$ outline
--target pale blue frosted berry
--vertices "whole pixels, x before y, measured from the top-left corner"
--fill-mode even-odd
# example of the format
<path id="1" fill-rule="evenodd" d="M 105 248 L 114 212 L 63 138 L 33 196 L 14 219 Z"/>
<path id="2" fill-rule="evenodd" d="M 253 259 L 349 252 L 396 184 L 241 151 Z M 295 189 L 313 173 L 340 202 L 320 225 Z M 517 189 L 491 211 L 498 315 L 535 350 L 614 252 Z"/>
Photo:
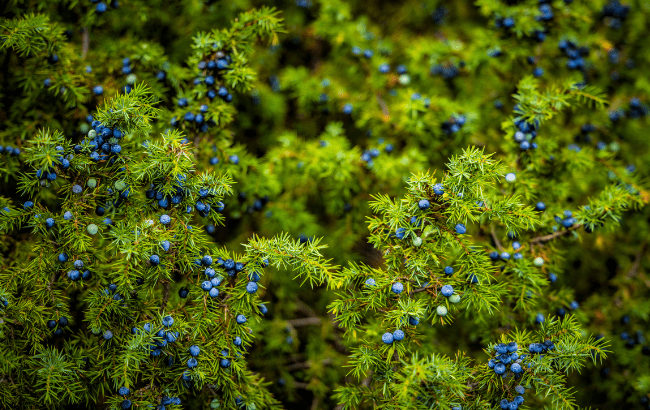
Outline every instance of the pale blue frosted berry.
<path id="1" fill-rule="evenodd" d="M 403 285 L 399 282 L 397 282 L 393 284 L 391 288 L 391 291 L 396 294 L 400 294 L 403 290 Z"/>
<path id="2" fill-rule="evenodd" d="M 254 293 L 258 290 L 258 286 L 257 283 L 253 282 L 248 282 L 246 286 L 246 290 L 249 294 L 253 294 Z"/>
<path id="3" fill-rule="evenodd" d="M 452 286 L 450 285 L 444 285 L 441 290 L 441 294 L 446 297 L 448 297 L 452 295 L 454 291 Z"/>
<path id="4" fill-rule="evenodd" d="M 392 343 L 394 338 L 392 333 L 388 332 L 387 332 L 382 335 L 382 342 L 386 344 L 390 344 Z"/>

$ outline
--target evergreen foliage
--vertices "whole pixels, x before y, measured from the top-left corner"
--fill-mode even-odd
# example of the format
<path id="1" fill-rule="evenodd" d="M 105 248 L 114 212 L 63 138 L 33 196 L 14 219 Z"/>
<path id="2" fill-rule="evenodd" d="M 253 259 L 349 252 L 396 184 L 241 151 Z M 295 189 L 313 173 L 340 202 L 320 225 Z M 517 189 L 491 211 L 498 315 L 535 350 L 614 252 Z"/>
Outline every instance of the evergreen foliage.
<path id="1" fill-rule="evenodd" d="M 644 335 L 648 322 L 649 149 L 647 144 L 649 79 L 648 4 L 641 1 L 502 0 L 373 2 L 331 0 L 287 2 L 118 0 L 100 1 L 26 0 L 0 4 L 0 408 L 25 409 L 243 408 L 248 409 L 509 409 L 650 408 L 649 346 Z"/>

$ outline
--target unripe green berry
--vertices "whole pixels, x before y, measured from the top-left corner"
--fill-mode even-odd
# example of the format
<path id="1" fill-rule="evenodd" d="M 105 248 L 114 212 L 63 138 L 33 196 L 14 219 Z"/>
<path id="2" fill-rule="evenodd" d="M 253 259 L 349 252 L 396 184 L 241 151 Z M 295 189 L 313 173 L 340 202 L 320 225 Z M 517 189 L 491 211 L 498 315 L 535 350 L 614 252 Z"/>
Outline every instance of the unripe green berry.
<path id="1" fill-rule="evenodd" d="M 413 245 L 416 247 L 418 247 L 422 245 L 422 239 L 420 237 L 416 237 L 412 239 Z"/>
<path id="2" fill-rule="evenodd" d="M 447 308 L 445 306 L 441 305 L 436 308 L 436 313 L 440 316 L 446 316 L 448 312 Z"/>
<path id="3" fill-rule="evenodd" d="M 95 235 L 98 231 L 98 226 L 95 224 L 91 224 L 87 226 L 87 232 L 91 235 Z"/>
<path id="4" fill-rule="evenodd" d="M 97 182 L 95 178 L 90 178 L 87 182 L 87 186 L 90 188 L 95 188 L 97 186 Z"/>
<path id="5" fill-rule="evenodd" d="M 120 180 L 119 180 L 114 183 L 115 190 L 121 191 L 125 189 L 126 188 L 126 184 L 124 181 Z"/>
<path id="6" fill-rule="evenodd" d="M 83 134 L 87 133 L 89 131 L 90 127 L 87 123 L 81 123 L 79 127 L 80 132 Z"/>
<path id="7" fill-rule="evenodd" d="M 137 76 L 134 74 L 129 74 L 126 78 L 126 82 L 131 85 L 135 83 L 137 79 Z"/>
<path id="8" fill-rule="evenodd" d="M 451 303 L 459 303 L 461 299 L 460 295 L 456 294 L 452 294 L 448 299 Z"/>
<path id="9" fill-rule="evenodd" d="M 97 135 L 97 133 L 94 129 L 90 129 L 92 130 L 88 131 L 88 136 L 90 139 L 94 139 Z"/>
<path id="10" fill-rule="evenodd" d="M 411 77 L 407 74 L 403 74 L 399 76 L 398 80 L 400 84 L 405 85 L 409 84 L 411 80 Z"/>
<path id="11" fill-rule="evenodd" d="M 542 257 L 538 257 L 534 259 L 534 265 L 539 267 L 543 265 L 544 263 L 544 259 Z"/>

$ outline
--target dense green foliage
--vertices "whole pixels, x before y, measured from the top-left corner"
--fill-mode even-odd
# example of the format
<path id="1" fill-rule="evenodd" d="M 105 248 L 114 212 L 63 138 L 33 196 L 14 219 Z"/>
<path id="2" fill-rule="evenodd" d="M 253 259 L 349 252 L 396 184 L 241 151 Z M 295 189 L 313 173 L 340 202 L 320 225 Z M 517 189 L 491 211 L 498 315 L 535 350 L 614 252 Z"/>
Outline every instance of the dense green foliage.
<path id="1" fill-rule="evenodd" d="M 513 0 L 368 2 L 331 0 L 283 2 L 125 0 L 111 3 L 61 0 L 11 0 L 0 9 L 0 407 L 20 409 L 97 408 L 242 408 L 349 409 L 650 408 L 650 347 L 643 334 L 648 330 L 650 202 L 648 127 L 650 5 L 642 1 Z"/>

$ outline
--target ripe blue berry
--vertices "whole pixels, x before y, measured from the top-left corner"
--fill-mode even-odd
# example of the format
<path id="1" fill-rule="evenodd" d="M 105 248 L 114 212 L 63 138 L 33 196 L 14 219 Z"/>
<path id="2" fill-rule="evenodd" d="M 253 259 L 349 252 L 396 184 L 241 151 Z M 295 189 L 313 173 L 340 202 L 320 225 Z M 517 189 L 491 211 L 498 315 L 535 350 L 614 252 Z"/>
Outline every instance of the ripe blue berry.
<path id="1" fill-rule="evenodd" d="M 369 278 L 364 282 L 366 287 L 374 287 L 376 284 L 375 280 L 373 278 Z"/>
<path id="2" fill-rule="evenodd" d="M 537 203 L 535 207 L 537 211 L 544 211 L 546 209 L 546 205 L 544 204 L 545 203 L 540 201 L 540 202 Z"/>
<path id="3" fill-rule="evenodd" d="M 201 285 L 201 288 L 205 291 L 209 291 L 211 290 L 213 286 L 211 282 L 209 281 L 203 281 Z"/>
<path id="4" fill-rule="evenodd" d="M 520 373 L 522 372 L 522 368 L 521 368 L 520 364 L 516 363 L 514 363 L 510 365 L 510 370 L 515 373 Z"/>
<path id="5" fill-rule="evenodd" d="M 81 273 L 77 270 L 72 270 L 68 272 L 68 276 L 72 281 L 76 281 L 80 279 L 81 275 Z"/>
<path id="6" fill-rule="evenodd" d="M 393 284 L 391 288 L 391 291 L 396 294 L 400 294 L 403 290 L 403 285 L 399 282 L 397 282 Z"/>
<path id="7" fill-rule="evenodd" d="M 75 270 L 76 269 L 82 269 L 84 265 L 83 261 L 79 260 L 75 260 L 74 263 Z"/>
<path id="8" fill-rule="evenodd" d="M 444 285 L 441 290 L 441 294 L 446 297 L 448 297 L 452 295 L 454 291 L 452 286 L 450 285 Z"/>
<path id="9" fill-rule="evenodd" d="M 47 218 L 46 220 L 46 224 L 45 224 L 47 229 L 51 229 L 55 224 L 55 222 L 53 218 Z"/>
<path id="10" fill-rule="evenodd" d="M 189 358 L 187 362 L 187 367 L 191 369 L 197 367 L 198 363 L 196 359 L 194 358 Z"/>
<path id="11" fill-rule="evenodd" d="M 404 228 L 397 228 L 396 231 L 395 236 L 399 239 L 403 239 L 406 233 L 406 229 Z"/>
<path id="12" fill-rule="evenodd" d="M 165 316 L 162 320 L 162 322 L 163 326 L 168 327 L 172 326 L 174 322 L 174 319 L 170 316 Z"/>
<path id="13" fill-rule="evenodd" d="M 189 290 L 186 288 L 181 288 L 179 291 L 179 297 L 183 298 L 187 298 L 189 294 Z"/>
<path id="14" fill-rule="evenodd" d="M 519 385 L 515 386 L 515 391 L 519 394 L 525 394 L 525 388 L 523 386 Z"/>
<path id="15" fill-rule="evenodd" d="M 160 242 L 160 244 L 161 246 L 165 252 L 168 252 L 170 248 L 170 242 L 167 240 Z"/>
<path id="16" fill-rule="evenodd" d="M 409 317 L 409 324 L 413 326 L 415 326 L 419 324 L 419 319 L 415 317 Z"/>
<path id="17" fill-rule="evenodd" d="M 214 287 L 209 290 L 209 295 L 211 298 L 215 298 L 218 297 L 219 293 L 219 290 L 216 288 Z"/>
<path id="18" fill-rule="evenodd" d="M 382 335 L 382 342 L 386 344 L 390 344 L 392 343 L 394 338 L 392 333 L 388 332 L 387 332 Z"/>
<path id="19" fill-rule="evenodd" d="M 443 271 L 445 275 L 451 275 L 455 272 L 454 271 L 453 267 L 449 266 L 446 266 Z"/>
<path id="20" fill-rule="evenodd" d="M 259 310 L 262 315 L 266 315 L 266 314 L 268 311 L 267 307 L 265 305 L 261 304 L 259 305 L 258 306 Z"/>
<path id="21" fill-rule="evenodd" d="M 171 223 L 171 219 L 168 215 L 164 214 L 160 217 L 160 223 L 164 225 L 168 225 Z"/>
<path id="22" fill-rule="evenodd" d="M 504 374 L 506 370 L 506 366 L 502 363 L 497 363 L 494 368 L 495 373 L 498 375 Z"/>
<path id="23" fill-rule="evenodd" d="M 344 114 L 349 115 L 352 113 L 353 109 L 353 108 L 352 104 L 348 103 L 346 104 L 345 104 L 342 110 Z"/>
<path id="24" fill-rule="evenodd" d="M 152 265 L 155 266 L 159 265 L 160 260 L 158 255 L 151 255 L 149 260 Z"/>
<path id="25" fill-rule="evenodd" d="M 466 228 L 464 224 L 459 223 L 459 224 L 456 225 L 455 228 L 457 234 L 463 234 L 466 232 Z"/>
<path id="26" fill-rule="evenodd" d="M 109 330 L 107 330 L 103 332 L 103 335 L 102 335 L 105 340 L 109 340 L 112 339 L 113 335 L 113 333 Z"/>
<path id="27" fill-rule="evenodd" d="M 427 199 L 423 199 L 418 202 L 418 205 L 421 210 L 425 210 L 429 208 L 430 207 L 430 203 Z"/>
<path id="28" fill-rule="evenodd" d="M 189 352 L 191 356 L 196 357 L 200 354 L 200 347 L 196 345 L 193 345 L 189 347 Z"/>
<path id="29" fill-rule="evenodd" d="M 434 194 L 438 195 L 442 195 L 444 193 L 444 189 L 442 184 L 440 183 L 438 183 L 433 186 L 433 188 Z"/>
<path id="30" fill-rule="evenodd" d="M 497 354 L 503 354 L 508 352 L 507 347 L 504 343 L 499 343 L 501 344 L 497 344 L 494 348 Z"/>
<path id="31" fill-rule="evenodd" d="M 128 399 L 126 399 L 121 402 L 121 408 L 124 410 L 130 409 L 132 404 L 132 402 Z"/>
<path id="32" fill-rule="evenodd" d="M 236 317 L 236 322 L 239 324 L 244 324 L 247 320 L 247 318 L 242 314 L 238 314 Z"/>
<path id="33" fill-rule="evenodd" d="M 58 255 L 58 258 L 59 262 L 63 263 L 67 262 L 68 258 L 68 255 L 66 253 L 62 253 Z"/>
<path id="34" fill-rule="evenodd" d="M 501 259 L 505 260 L 509 260 L 510 258 L 510 254 L 507 252 L 502 252 L 500 256 L 501 258 Z"/>
<path id="35" fill-rule="evenodd" d="M 211 256 L 209 255 L 204 255 L 201 261 L 204 266 L 209 266 L 212 264 L 213 260 Z"/>
<path id="36" fill-rule="evenodd" d="M 204 272 L 207 277 L 209 278 L 213 278 L 216 274 L 215 270 L 213 268 L 209 267 L 207 268 L 206 268 Z"/>
<path id="37" fill-rule="evenodd" d="M 118 395 L 122 396 L 126 396 L 130 394 L 130 392 L 129 388 L 125 387 L 120 387 L 120 389 L 118 391 Z"/>
<path id="38" fill-rule="evenodd" d="M 399 329 L 398 329 L 394 331 L 392 335 L 394 340 L 396 341 L 400 341 L 404 339 L 405 335 L 403 331 Z"/>
<path id="39" fill-rule="evenodd" d="M 246 286 L 246 290 L 249 294 L 253 294 L 254 293 L 258 290 L 258 287 L 257 283 L 253 282 L 248 282 L 248 284 Z"/>
<path id="40" fill-rule="evenodd" d="M 219 363 L 222 368 L 226 368 L 230 367 L 231 362 L 230 361 L 230 360 L 226 358 L 222 358 Z"/>

